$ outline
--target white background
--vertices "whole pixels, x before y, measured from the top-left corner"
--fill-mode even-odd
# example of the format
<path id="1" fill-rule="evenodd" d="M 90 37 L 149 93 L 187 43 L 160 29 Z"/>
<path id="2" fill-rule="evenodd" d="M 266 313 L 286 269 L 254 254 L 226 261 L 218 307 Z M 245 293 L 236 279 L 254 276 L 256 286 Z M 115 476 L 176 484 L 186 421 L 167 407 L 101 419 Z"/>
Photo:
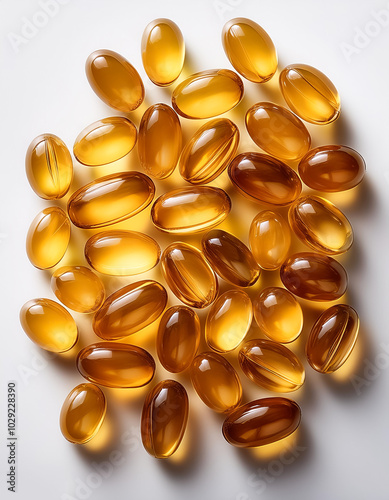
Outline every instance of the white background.
<path id="1" fill-rule="evenodd" d="M 176 499 L 251 500 L 257 498 L 381 500 L 388 499 L 388 386 L 389 364 L 387 266 L 389 198 L 388 129 L 389 97 L 388 86 L 389 4 L 374 0 L 281 1 L 231 0 L 79 1 L 71 0 L 48 20 L 38 16 L 42 9 L 38 1 L 1 0 L 0 4 L 1 42 L 1 136 L 0 229 L 2 372 L 0 408 L 1 439 L 0 443 L 1 497 L 6 491 L 5 479 L 6 467 L 6 381 L 18 381 L 18 472 L 17 495 L 20 499 L 47 500 L 78 498 L 105 499 Z M 34 215 L 47 205 L 32 192 L 25 177 L 24 159 L 27 146 L 36 135 L 48 131 L 58 135 L 71 147 L 79 131 L 92 121 L 116 113 L 101 103 L 90 89 L 84 73 L 84 63 L 89 53 L 98 48 L 110 48 L 123 54 L 140 70 L 150 99 L 168 101 L 168 93 L 154 88 L 143 72 L 139 46 L 144 26 L 155 17 L 170 17 L 180 26 L 186 41 L 190 64 L 195 71 L 219 67 L 231 68 L 220 43 L 221 27 L 230 17 L 251 17 L 267 30 L 277 47 L 281 67 L 297 61 L 317 66 L 335 82 L 342 99 L 342 115 L 336 125 L 320 129 L 311 127 L 315 145 L 333 142 L 355 147 L 367 162 L 367 178 L 352 200 L 346 197 L 336 200 L 353 224 L 356 242 L 349 256 L 342 259 L 350 275 L 349 302 L 360 312 L 362 324 L 359 343 L 349 362 L 352 371 L 337 378 L 322 376 L 307 368 L 307 385 L 294 396 L 302 407 L 303 423 L 292 444 L 283 442 L 281 449 L 256 452 L 234 449 L 225 442 L 220 433 L 221 419 L 206 408 L 192 391 L 187 376 L 179 377 L 189 391 L 192 407 L 188 433 L 178 458 L 161 462 L 147 455 L 139 440 L 139 417 L 145 391 L 110 391 L 108 419 L 100 449 L 74 446 L 62 439 L 57 418 L 65 395 L 83 379 L 74 368 L 74 360 L 50 359 L 23 334 L 17 316 L 22 303 L 39 295 L 53 298 L 47 274 L 31 267 L 24 250 L 25 234 Z M 92 475 L 94 465 L 112 458 L 112 450 L 120 460 L 105 477 Z M 27 20 L 43 24 L 24 42 L 15 42 Z M 257 101 L 272 98 L 261 88 L 247 85 Z M 378 26 L 373 15 L 383 8 L 386 14 L 385 26 Z M 264 397 L 265 392 L 250 386 L 250 397 Z M 158 378 L 171 376 L 159 368 Z M 247 148 L 256 149 L 245 137 Z M 77 165 L 80 177 L 86 169 Z M 87 332 L 85 337 L 93 341 L 93 334 Z M 371 33 L 362 38 L 360 30 Z M 139 112 L 134 119 L 139 124 Z"/>

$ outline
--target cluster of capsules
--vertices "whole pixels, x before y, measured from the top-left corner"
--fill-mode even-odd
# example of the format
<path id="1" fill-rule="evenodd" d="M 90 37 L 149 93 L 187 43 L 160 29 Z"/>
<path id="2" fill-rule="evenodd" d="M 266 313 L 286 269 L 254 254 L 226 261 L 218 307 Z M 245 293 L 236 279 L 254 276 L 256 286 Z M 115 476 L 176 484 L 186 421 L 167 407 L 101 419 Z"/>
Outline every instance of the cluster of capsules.
<path id="1" fill-rule="evenodd" d="M 173 241 L 161 252 L 159 244 L 150 235 L 128 230 L 104 230 L 93 234 L 85 243 L 85 257 L 89 266 L 57 267 L 50 280 L 55 295 L 66 307 L 81 313 L 93 313 L 93 331 L 103 340 L 83 348 L 77 355 L 77 370 L 89 381 L 74 388 L 64 401 L 60 419 L 61 432 L 70 442 L 85 443 L 97 434 L 106 413 L 106 398 L 99 386 L 119 388 L 141 387 L 151 382 L 156 371 L 153 356 L 144 349 L 122 340 L 160 319 L 156 341 L 159 361 L 170 373 L 189 371 L 194 389 L 205 404 L 213 410 L 227 414 L 223 426 L 224 438 L 237 447 L 254 447 L 280 440 L 295 431 L 301 421 L 299 404 L 285 397 L 269 397 L 242 404 L 242 384 L 237 371 L 223 354 L 236 350 L 241 371 L 254 383 L 267 390 L 284 393 L 297 390 L 304 383 L 305 373 L 302 361 L 285 345 L 297 339 L 303 327 L 303 312 L 297 297 L 311 301 L 336 301 L 347 289 L 347 272 L 333 256 L 349 250 L 354 236 L 346 216 L 328 200 L 312 194 L 301 195 L 303 182 L 313 190 L 329 193 L 353 189 L 364 177 L 365 165 L 361 156 L 350 147 L 333 145 L 310 149 L 311 137 L 302 120 L 318 125 L 332 123 L 340 113 L 339 94 L 330 80 L 316 68 L 301 64 L 288 65 L 280 74 L 280 88 L 289 108 L 269 102 L 260 102 L 249 108 L 245 116 L 246 129 L 256 145 L 264 151 L 237 153 L 240 135 L 238 127 L 228 118 L 214 118 L 232 109 L 242 100 L 244 88 L 241 76 L 258 84 L 271 80 L 277 69 L 277 55 L 271 39 L 259 25 L 248 19 L 231 19 L 223 28 L 222 40 L 225 51 L 236 72 L 226 69 L 197 72 L 177 85 L 172 94 L 172 107 L 161 103 L 149 106 L 141 120 L 139 129 L 125 116 L 106 117 L 88 126 L 75 140 L 74 155 L 80 163 L 91 167 L 108 164 L 126 156 L 137 145 L 140 165 L 145 172 L 125 171 L 98 178 L 75 191 L 68 200 L 67 213 L 59 207 L 46 208 L 32 221 L 27 238 L 27 254 L 34 267 L 47 270 L 59 264 L 69 245 L 71 225 L 88 230 L 102 228 L 126 220 L 151 205 L 151 221 L 157 229 L 174 236 L 202 232 L 201 249 L 188 243 Z M 146 396 L 141 421 L 141 437 L 146 450 L 155 457 L 166 458 L 177 450 L 186 429 L 189 408 L 186 388 L 174 379 L 159 382 Z M 359 325 L 358 314 L 348 304 L 334 304 L 317 317 L 306 343 L 306 356 L 311 367 L 322 373 L 332 373 L 346 361 L 356 341 Z M 86 75 L 93 90 L 108 106 L 127 114 L 142 104 L 145 93 L 141 78 L 133 66 L 119 54 L 109 50 L 97 50 L 86 61 Z M 61 139 L 47 133 L 36 138 L 27 150 L 26 165 L 28 179 L 34 191 L 45 200 L 61 199 L 69 190 L 73 174 L 72 157 Z M 185 47 L 181 31 L 170 19 L 157 19 L 148 25 L 142 37 L 142 59 L 147 76 L 158 86 L 168 86 L 178 78 L 184 65 Z M 78 340 L 78 329 L 73 318 L 60 303 L 42 297 L 28 302 L 21 308 L 21 323 L 28 336 L 44 349 L 59 353 L 70 350 Z M 214 228 L 229 216 L 232 201 L 225 190 L 209 184 L 227 169 L 231 188 L 267 208 L 253 218 L 248 236 L 249 246 L 228 231 Z M 167 289 L 158 281 L 147 279 L 128 284 L 106 297 L 101 275 L 133 276 L 151 269 L 159 263 L 168 288 L 184 304 L 167 308 Z M 283 286 L 266 287 L 252 299 L 244 289 L 256 284 L 262 270 L 279 272 Z M 155 183 L 172 175 L 177 166 L 184 183 L 154 199 Z M 183 147 L 180 116 L 189 119 L 212 119 L 200 127 Z M 209 307 L 205 322 L 205 340 L 210 350 L 198 354 L 202 331 L 198 314 L 193 310 Z M 292 232 L 311 250 L 289 255 Z M 253 318 L 267 338 L 244 340 Z M 229 284 L 224 294 L 219 292 L 218 278 Z M 288 222 L 276 208 L 288 206 Z M 298 174 L 287 162 L 298 162 Z"/>

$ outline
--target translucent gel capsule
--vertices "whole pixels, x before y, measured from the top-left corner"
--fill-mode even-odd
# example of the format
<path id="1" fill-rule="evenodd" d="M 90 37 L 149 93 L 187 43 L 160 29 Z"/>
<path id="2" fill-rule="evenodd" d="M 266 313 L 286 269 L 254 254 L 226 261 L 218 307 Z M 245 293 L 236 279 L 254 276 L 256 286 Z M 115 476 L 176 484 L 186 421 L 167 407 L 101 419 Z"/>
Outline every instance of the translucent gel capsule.
<path id="1" fill-rule="evenodd" d="M 181 175 L 184 179 L 193 184 L 204 184 L 212 181 L 222 173 L 235 155 L 239 142 L 239 130 L 233 122 L 227 119 L 221 118 L 212 120 L 204 124 L 194 135 L 184 148 L 180 158 L 179 167 Z"/>
<path id="2" fill-rule="evenodd" d="M 140 164 L 147 174 L 158 179 L 162 179 L 168 177 L 175 169 L 180 156 L 182 145 L 182 133 L 180 121 L 175 111 L 169 106 L 165 104 L 159 103 L 151 106 L 147 109 L 142 118 L 139 129 L 138 150 Z"/>
<path id="3" fill-rule="evenodd" d="M 216 276 L 214 272 L 199 250 L 192 246 L 185 243 L 176 242 L 168 246 L 163 253 L 161 260 L 163 273 L 166 281 L 169 287 L 179 300 L 190 306 L 197 308 L 203 308 L 208 306 L 215 300 L 218 290 L 218 284 Z"/>
<path id="4" fill-rule="evenodd" d="M 102 391 L 98 386 L 88 383 L 83 383 L 74 388 L 68 395 L 65 400 L 62 407 L 60 417 L 60 426 L 63 436 L 69 441 L 76 444 L 84 444 L 91 440 L 98 432 L 104 420 L 106 412 L 106 400 Z"/>
<path id="5" fill-rule="evenodd" d="M 219 354 L 210 352 L 204 352 L 196 357 L 193 362 L 190 371 L 191 380 L 194 388 L 199 396 L 206 405 L 216 412 L 228 412 L 239 406 L 242 396 L 242 386 L 238 374 L 230 363 Z"/>
<path id="6" fill-rule="evenodd" d="M 156 19 L 148 24 L 142 36 L 141 47 L 143 65 L 146 72 L 151 81 L 157 85 L 162 86 L 167 86 L 174 82 L 178 77 L 182 70 L 185 58 L 185 45 L 182 33 L 177 25 L 172 21 L 168 19 Z"/>
<path id="7" fill-rule="evenodd" d="M 73 310 L 82 313 L 89 313 L 94 312 L 100 308 L 105 298 L 105 291 L 104 286 L 99 277 L 86 267 L 82 266 L 67 266 L 57 269 L 53 274 L 51 280 L 51 287 L 56 296 L 64 305 Z"/>
<path id="8" fill-rule="evenodd" d="M 123 112 L 129 112 L 138 108 L 143 101 L 145 92 L 142 80 L 135 68 L 122 56 L 114 51 L 104 49 L 93 52 L 87 59 L 85 68 L 88 81 L 97 96 L 109 106 Z"/>
<path id="9" fill-rule="evenodd" d="M 42 134 L 34 139 L 29 146 L 27 150 L 25 164 L 27 177 L 32 188 L 39 197 L 49 200 L 62 198 L 68 192 L 73 176 L 73 165 L 71 156 L 68 149 L 63 141 L 58 137 L 52 134 Z"/>
<path id="10" fill-rule="evenodd" d="M 312 327 L 306 346 L 306 353 L 308 361 L 315 370 L 322 373 L 332 373 L 342 366 L 351 353 L 356 342 L 359 329 L 359 317 L 355 310 L 351 307 L 344 304 L 333 306 L 323 312 Z"/>
<path id="11" fill-rule="evenodd" d="M 147 207 L 153 199 L 155 191 L 154 185 L 150 178 L 143 174 L 138 172 L 133 171 L 131 172 L 122 172 L 102 177 L 82 187 L 73 194 L 68 202 L 68 211 L 70 219 L 76 226 L 88 229 L 102 227 L 117 223 L 127 219 L 135 215 Z"/>
<path id="12" fill-rule="evenodd" d="M 287 165 L 281 161 L 264 154 L 258 153 L 242 153 L 236 157 L 230 164 L 228 169 L 229 177 L 233 183 L 243 195 L 256 202 L 277 205 L 287 205 L 294 201 L 300 195 L 302 187 L 301 182 L 297 174 Z"/>
<path id="13" fill-rule="evenodd" d="M 59 304 L 49 299 L 40 298 L 31 300 L 24 304 L 20 312 L 20 321 L 23 329 L 30 339 L 43 349 L 57 353 L 65 352 L 71 349 L 76 343 L 78 339 L 78 330 L 75 321 L 65 308 Z"/>
<path id="14" fill-rule="evenodd" d="M 326 124 L 335 120 L 340 115 L 340 98 L 337 90 L 331 81 L 320 71 L 312 66 L 301 64 L 293 64 L 284 68 L 280 75 L 280 85 L 282 93 L 287 103 L 293 112 L 306 121 L 317 124 Z"/>
<path id="15" fill-rule="evenodd" d="M 166 310 L 160 321 L 157 338 L 157 351 L 159 359 L 164 368 L 170 372 L 177 373 L 181 372 L 188 368 L 192 362 L 197 351 L 200 341 L 200 333 L 201 329 L 199 319 L 196 313 L 188 307 L 184 306 L 174 306 Z"/>
<path id="16" fill-rule="evenodd" d="M 172 93 L 172 104 L 177 113 L 186 118 L 203 119 L 214 117 L 222 114 L 234 108 L 242 99 L 244 91 L 243 82 L 237 74 L 229 70 L 222 69 L 218 70 L 210 70 L 201 72 L 194 74 L 179 84 Z"/>
<path id="17" fill-rule="evenodd" d="M 154 239 L 147 235 L 139 232 L 120 230 L 114 230 L 110 231 L 105 231 L 95 234 L 86 242 L 85 249 L 85 256 L 90 266 L 100 273 L 115 276 L 127 276 L 136 275 L 147 271 L 153 268 L 159 261 L 161 251 L 159 245 Z"/>
<path id="18" fill-rule="evenodd" d="M 101 338 L 105 340 L 113 340 L 120 339 L 135 333 L 149 325 L 159 318 L 165 308 L 167 301 L 167 294 L 165 289 L 160 283 L 150 280 L 145 280 L 130 284 L 118 290 L 109 296 L 95 315 L 93 321 L 93 328 L 96 334 Z"/>
<path id="19" fill-rule="evenodd" d="M 143 444 L 147 452 L 151 455 L 157 458 L 168 458 L 176 451 L 180 444 L 184 435 L 186 429 L 188 417 L 189 405 L 188 397 L 185 389 L 179 382 L 172 380 L 164 380 L 158 384 L 154 388 L 147 396 L 144 403 L 141 420 L 141 435 Z"/>
<path id="20" fill-rule="evenodd" d="M 231 209 L 231 201 L 228 195 L 221 189 L 215 187 L 203 186 L 191 186 L 173 190 L 166 193 L 158 198 L 154 203 L 152 207 L 151 214 L 152 221 L 157 228 L 165 232 L 181 234 L 186 234 L 200 231 L 220 224 L 227 216 Z"/>
<path id="21" fill-rule="evenodd" d="M 294 294 L 304 299 L 316 301 L 330 301 L 339 299 L 346 291 L 348 280 L 346 271 L 341 264 L 334 259 L 328 256 L 320 254 L 307 252 L 301 252 L 293 255 L 286 260 L 282 266 L 280 272 L 281 279 L 285 287 Z"/>
<path id="22" fill-rule="evenodd" d="M 214 350 L 220 352 L 226 352 L 234 350 L 243 340 L 247 333 L 251 325 L 253 312 L 251 301 L 247 293 L 242 290 L 229 290 L 220 295 L 212 305 L 207 316 L 205 328 L 205 335 L 208 345 Z"/>
<path id="23" fill-rule="evenodd" d="M 69 243 L 71 230 L 70 227 L 70 222 L 64 211 L 58 207 L 50 207 L 41 211 L 32 222 L 27 233 L 26 244 L 26 249 L 27 255 L 31 263 L 36 267 L 40 269 L 48 269 L 56 265 L 63 257 L 67 249 Z"/>
<path id="24" fill-rule="evenodd" d="M 77 367 L 79 371 L 88 381 L 104 386 L 114 388 L 132 388 L 144 386 L 152 380 L 155 370 L 155 363 L 153 358 L 147 351 L 142 348 L 128 344 L 111 342 L 99 342 L 88 346 L 82 349 L 77 356 Z"/>

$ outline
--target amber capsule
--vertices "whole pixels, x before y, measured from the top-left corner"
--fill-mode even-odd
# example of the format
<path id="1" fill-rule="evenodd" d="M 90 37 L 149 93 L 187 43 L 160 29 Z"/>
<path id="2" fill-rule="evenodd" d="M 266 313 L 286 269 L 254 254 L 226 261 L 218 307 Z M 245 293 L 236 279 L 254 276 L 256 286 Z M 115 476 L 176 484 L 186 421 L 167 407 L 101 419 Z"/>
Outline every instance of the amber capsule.
<path id="1" fill-rule="evenodd" d="M 179 84 L 172 93 L 172 104 L 177 113 L 186 118 L 199 119 L 204 119 L 214 117 L 222 114 L 232 109 L 240 102 L 243 97 L 244 90 L 243 83 L 239 76 L 232 71 L 224 69 L 218 70 L 210 70 L 201 72 L 194 74 Z"/>
<path id="2" fill-rule="evenodd" d="M 178 242 L 168 246 L 163 253 L 161 260 L 163 273 L 166 281 L 170 289 L 181 301 L 190 306 L 198 308 L 203 308 L 208 306 L 215 300 L 218 290 L 218 284 L 216 276 L 214 272 L 199 250 L 193 246 L 183 243 Z"/>
<path id="3" fill-rule="evenodd" d="M 210 352 L 204 352 L 196 356 L 192 364 L 190 371 L 191 380 L 194 388 L 199 396 L 206 405 L 216 412 L 228 412 L 237 407 L 240 403 L 242 395 L 242 386 L 238 374 L 230 363 L 219 354 Z"/>
<path id="4" fill-rule="evenodd" d="M 281 161 L 264 154 L 258 153 L 242 153 L 236 157 L 230 164 L 228 169 L 229 177 L 233 183 L 243 195 L 256 202 L 277 205 L 286 205 L 291 203 L 300 195 L 302 187 L 300 179 L 293 169 Z"/>
<path id="5" fill-rule="evenodd" d="M 166 310 L 160 321 L 157 338 L 157 351 L 159 359 L 164 368 L 173 373 L 178 373 L 183 371 L 189 367 L 193 360 L 198 348 L 200 340 L 200 322 L 196 313 L 188 307 L 184 306 L 174 306 Z"/>
<path id="6" fill-rule="evenodd" d="M 155 363 L 153 357 L 144 349 L 140 347 L 128 344 L 111 342 L 99 342 L 85 347 L 79 353 L 77 357 L 77 367 L 82 376 L 91 382 L 104 386 L 114 388 L 132 388 L 144 386 L 152 380 L 155 370 Z"/>
<path id="7" fill-rule="evenodd" d="M 24 304 L 20 312 L 20 321 L 23 328 L 28 337 L 40 347 L 45 350 L 57 353 L 65 352 L 71 349 L 76 343 L 78 339 L 78 331 L 77 326 L 73 318 L 63 306 L 49 299 L 42 298 L 31 300 Z"/>
<path id="8" fill-rule="evenodd" d="M 104 394 L 100 388 L 94 384 L 87 383 L 83 383 L 74 388 L 67 396 L 63 404 L 60 415 L 60 426 L 63 436 L 69 441 L 76 444 L 84 444 L 91 440 L 98 432 L 104 420 L 106 412 L 106 400 Z"/>
<path id="9" fill-rule="evenodd" d="M 70 222 L 64 211 L 58 207 L 50 207 L 41 211 L 32 222 L 28 231 L 26 241 L 26 250 L 29 259 L 34 266 L 40 269 L 47 269 L 56 265 L 63 257 L 67 249 L 69 243 L 71 230 L 70 227 Z"/>
<path id="10" fill-rule="evenodd" d="M 155 191 L 154 185 L 150 178 L 139 172 L 132 171 L 113 174 L 100 178 L 82 187 L 73 194 L 68 202 L 68 209 L 69 217 L 76 226 L 88 229 L 107 226 L 127 219 L 137 214 L 149 205 L 153 199 Z"/>
<path id="11" fill-rule="evenodd" d="M 320 254 L 307 252 L 301 252 L 293 255 L 286 260 L 282 266 L 280 272 L 280 276 L 283 283 L 289 291 L 302 298 L 315 301 L 330 301 L 339 299 L 346 291 L 348 280 L 346 271 L 341 264 L 334 259 L 328 256 Z"/>
<path id="12" fill-rule="evenodd" d="M 102 49 L 93 52 L 87 59 L 85 68 L 88 81 L 97 96 L 109 106 L 123 112 L 129 112 L 138 108 L 143 101 L 145 92 L 142 80 L 135 68 L 121 55 L 111 50 Z"/>

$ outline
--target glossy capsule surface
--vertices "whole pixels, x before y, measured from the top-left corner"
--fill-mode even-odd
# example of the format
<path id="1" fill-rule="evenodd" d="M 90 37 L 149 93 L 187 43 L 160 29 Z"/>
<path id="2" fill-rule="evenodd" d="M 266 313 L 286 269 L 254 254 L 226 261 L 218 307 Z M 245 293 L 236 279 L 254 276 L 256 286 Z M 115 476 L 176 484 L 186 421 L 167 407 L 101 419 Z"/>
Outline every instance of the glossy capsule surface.
<path id="1" fill-rule="evenodd" d="M 43 349 L 56 353 L 60 353 L 68 351 L 76 344 L 78 337 L 78 330 L 75 321 L 65 308 L 56 302 L 49 299 L 41 298 L 37 299 L 33 299 L 24 304 L 20 312 L 20 322 L 23 329 L 30 339 Z"/>
<path id="2" fill-rule="evenodd" d="M 80 351 L 77 357 L 77 367 L 79 371 L 88 381 L 104 386 L 114 388 L 132 388 L 144 386 L 152 380 L 155 370 L 155 363 L 153 357 L 143 348 L 127 344 L 111 342 L 101 342 L 87 346 Z"/>
<path id="3" fill-rule="evenodd" d="M 35 138 L 28 147 L 26 155 L 25 164 L 27 177 L 32 188 L 37 195 L 46 200 L 56 199 L 60 199 L 68 192 L 73 176 L 73 165 L 70 153 L 64 142 L 58 137 L 52 134 L 42 134 Z"/>
<path id="4" fill-rule="evenodd" d="M 322 373 L 331 373 L 335 371 L 343 365 L 351 353 L 356 342 L 359 330 L 359 319 L 358 315 L 354 309 L 348 305 L 340 304 L 331 307 L 323 312 L 312 327 L 306 346 L 306 353 L 308 361 L 315 370 Z"/>
<path id="5" fill-rule="evenodd" d="M 83 383 L 74 388 L 67 396 L 63 404 L 60 415 L 60 426 L 63 436 L 69 441 L 76 444 L 84 444 L 91 440 L 98 432 L 104 420 L 106 412 L 106 399 L 101 389 L 94 384 L 87 383 Z"/>
<path id="6" fill-rule="evenodd" d="M 189 410 L 189 400 L 185 389 L 179 382 L 172 380 L 164 380 L 155 386 L 145 399 L 141 420 L 141 433 L 143 445 L 148 453 L 157 458 L 167 458 L 173 454 L 180 445 L 186 429 Z"/>
<path id="7" fill-rule="evenodd" d="M 88 81 L 90 85 L 99 98 L 109 106 L 123 112 L 129 112 L 138 108 L 143 101 L 145 93 L 142 80 L 135 68 L 121 55 L 111 50 L 102 49 L 93 52 L 87 59 L 85 68 Z"/>
<path id="8" fill-rule="evenodd" d="M 125 220 L 137 214 L 149 205 L 153 199 L 155 191 L 154 185 L 150 178 L 139 172 L 131 171 L 133 172 L 122 172 L 102 177 L 82 187 L 73 194 L 68 202 L 68 211 L 70 219 L 76 226 L 87 229 L 103 227 Z"/>
<path id="9" fill-rule="evenodd" d="M 174 90 L 172 96 L 172 104 L 177 113 L 186 118 L 199 119 L 211 118 L 222 114 L 232 109 L 240 102 L 243 97 L 244 90 L 243 83 L 239 76 L 232 71 L 224 69 L 204 71 L 194 74 L 179 84 Z"/>

